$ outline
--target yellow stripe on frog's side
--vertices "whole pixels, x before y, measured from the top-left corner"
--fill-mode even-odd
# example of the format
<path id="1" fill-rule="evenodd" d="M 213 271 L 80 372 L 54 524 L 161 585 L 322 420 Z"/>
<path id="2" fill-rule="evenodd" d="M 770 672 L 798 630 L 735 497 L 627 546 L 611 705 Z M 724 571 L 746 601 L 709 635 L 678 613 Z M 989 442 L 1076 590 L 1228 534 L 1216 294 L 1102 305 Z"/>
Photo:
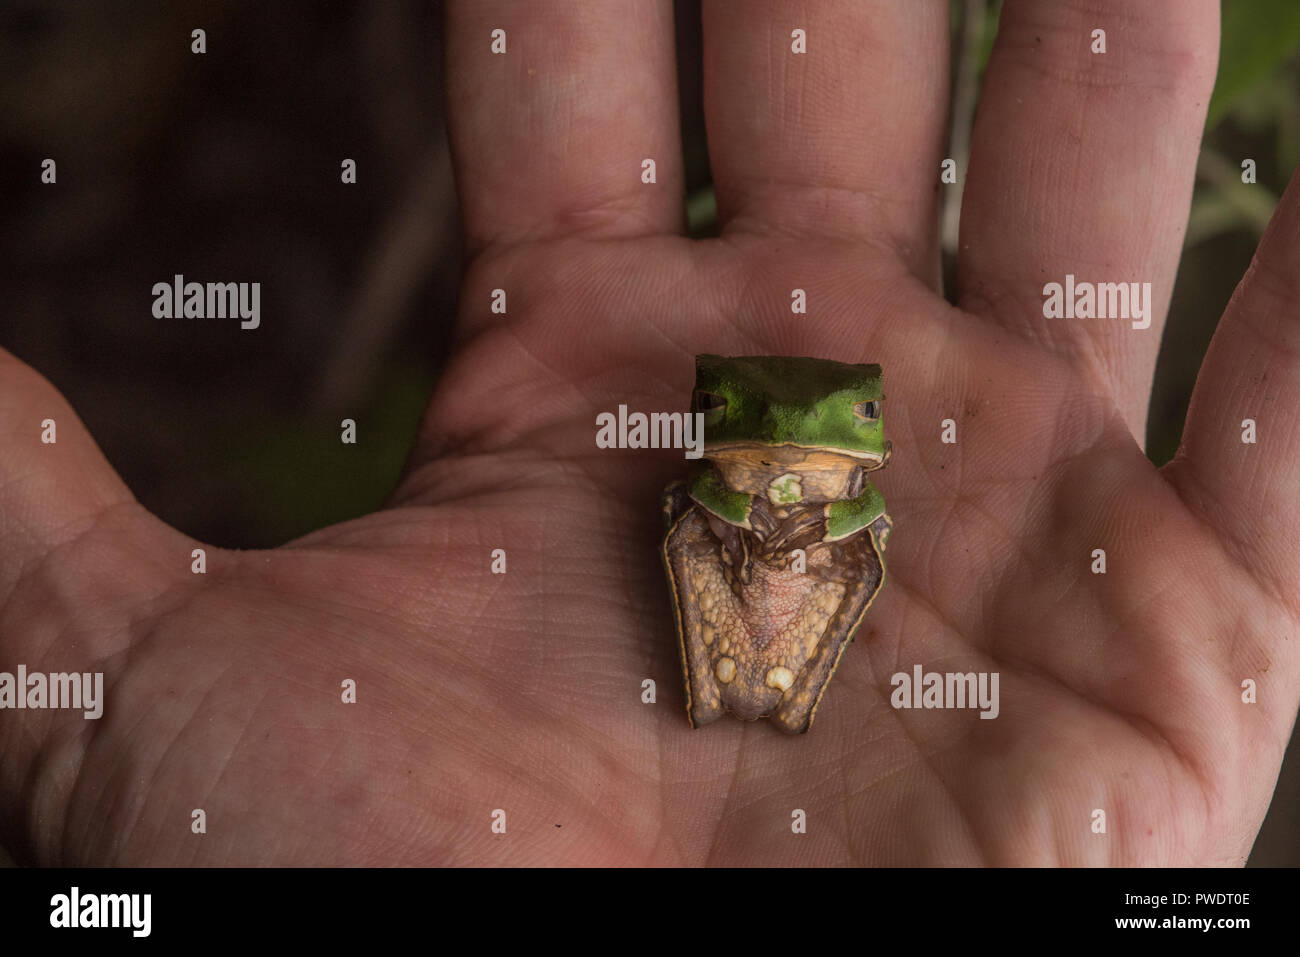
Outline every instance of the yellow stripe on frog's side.
<path id="1" fill-rule="evenodd" d="M 692 713 L 693 698 L 691 684 L 691 672 L 685 638 L 685 616 L 680 597 L 679 584 L 668 549 L 669 543 L 678 527 L 692 512 L 692 507 L 687 507 L 665 533 L 660 551 L 670 583 L 670 594 L 674 609 L 674 616 L 686 694 L 686 711 L 689 725 L 695 729 Z"/>

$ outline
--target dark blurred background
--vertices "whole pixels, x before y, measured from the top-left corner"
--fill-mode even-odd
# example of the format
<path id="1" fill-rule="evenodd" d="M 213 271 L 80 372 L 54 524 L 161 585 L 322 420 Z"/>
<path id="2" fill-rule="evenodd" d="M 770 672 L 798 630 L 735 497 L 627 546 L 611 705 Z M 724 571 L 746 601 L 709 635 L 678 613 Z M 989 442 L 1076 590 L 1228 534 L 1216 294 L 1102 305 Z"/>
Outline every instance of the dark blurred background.
<path id="1" fill-rule="evenodd" d="M 441 3 L 424 0 L 278 2 L 274 0 L 0 0 L 0 343 L 44 373 L 68 397 L 124 479 L 147 507 L 190 535 L 226 547 L 267 547 L 378 507 L 395 481 L 448 349 L 461 263 L 456 204 L 443 122 Z M 1300 1 L 1224 0 L 1220 71 L 1209 115 L 1183 258 L 1157 371 L 1147 439 L 1152 461 L 1166 462 L 1177 446 L 1189 396 L 1209 338 L 1300 155 Z M 678 0 L 679 67 L 690 230 L 710 235 L 715 217 L 702 116 L 698 3 Z M 951 154 L 963 172 L 978 87 L 995 32 L 1001 0 L 950 0 L 953 16 Z M 151 288 L 179 273 L 198 281 L 261 281 L 263 324 L 243 332 L 236 320 L 151 321 Z M 1253 865 L 1300 865 L 1300 764 L 1294 739 L 1273 805 L 1250 860 Z M 951 276 L 960 192 L 948 187 L 943 225 L 946 275 Z M 339 421 L 354 417 L 365 436 L 365 457 L 339 442 Z M 1239 164 L 1247 156 L 1257 162 L 1257 184 L 1242 185 Z M 57 185 L 41 185 L 41 162 L 57 160 Z M 339 181 L 344 158 L 357 162 L 356 185 Z M 207 53 L 190 52 L 194 28 L 206 30 Z"/>

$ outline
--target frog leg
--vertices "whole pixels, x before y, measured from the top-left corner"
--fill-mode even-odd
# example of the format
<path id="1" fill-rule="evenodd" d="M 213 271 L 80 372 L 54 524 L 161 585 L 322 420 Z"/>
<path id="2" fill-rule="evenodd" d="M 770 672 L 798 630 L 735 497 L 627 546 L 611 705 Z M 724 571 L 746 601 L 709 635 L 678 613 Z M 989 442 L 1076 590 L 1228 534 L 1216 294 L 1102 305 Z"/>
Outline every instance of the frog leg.
<path id="1" fill-rule="evenodd" d="M 879 542 L 875 526 L 866 526 L 867 534 L 858 534 L 830 545 L 832 558 L 828 571 L 818 572 L 846 585 L 845 595 L 831 616 L 816 648 L 771 715 L 771 720 L 784 731 L 794 734 L 805 733 L 811 727 L 818 705 L 855 633 L 863 621 L 872 602 L 883 586 L 885 573 L 882 551 L 884 539 L 891 524 L 885 515 Z"/>
<path id="2" fill-rule="evenodd" d="M 706 638 L 706 626 L 700 600 L 702 583 L 695 581 L 694 564 L 701 559 L 720 561 L 719 547 L 701 510 L 689 499 L 684 482 L 674 482 L 664 491 L 663 502 L 668 531 L 663 542 L 662 556 L 668 576 L 685 682 L 687 716 L 692 728 L 698 728 L 715 720 L 724 713 L 719 688 L 711 666 Z M 707 637 L 712 640 L 714 629 L 708 626 Z"/>

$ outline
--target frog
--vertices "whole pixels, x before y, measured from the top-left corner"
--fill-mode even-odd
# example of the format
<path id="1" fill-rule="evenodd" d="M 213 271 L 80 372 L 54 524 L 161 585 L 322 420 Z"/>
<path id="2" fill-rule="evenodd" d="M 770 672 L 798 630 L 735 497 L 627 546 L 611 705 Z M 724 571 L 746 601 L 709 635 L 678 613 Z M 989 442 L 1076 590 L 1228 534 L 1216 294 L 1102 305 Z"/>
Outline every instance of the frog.
<path id="1" fill-rule="evenodd" d="M 661 498 L 666 529 L 660 553 L 667 575 L 685 687 L 687 721 L 698 729 L 728 713 L 747 722 L 765 718 L 790 735 L 807 733 L 842 657 L 885 584 L 885 550 L 893 525 L 883 498 L 868 476 L 889 463 L 893 444 L 884 438 L 881 366 L 806 357 L 696 355 L 691 413 L 703 417 L 703 454 L 691 463 L 689 474 L 668 484 Z"/>

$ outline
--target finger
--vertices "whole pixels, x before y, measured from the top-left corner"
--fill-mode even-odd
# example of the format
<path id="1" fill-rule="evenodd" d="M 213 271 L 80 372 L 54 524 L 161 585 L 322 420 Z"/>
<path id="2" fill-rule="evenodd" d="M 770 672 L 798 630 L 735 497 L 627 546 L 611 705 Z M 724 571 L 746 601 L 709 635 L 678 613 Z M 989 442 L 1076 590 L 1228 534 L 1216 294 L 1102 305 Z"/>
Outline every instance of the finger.
<path id="1" fill-rule="evenodd" d="M 979 104 L 960 225 L 958 304 L 1095 367 L 1119 402 L 1136 437 L 1143 438 L 1152 374 L 1186 225 L 1199 143 L 1216 68 L 1218 33 L 1218 0 L 1098 0 L 1088 5 L 1007 0 Z M 1045 284 L 1065 285 L 1067 274 L 1090 283 L 1151 283 L 1150 328 L 1138 329 L 1122 319 L 1044 317 Z M 1094 30 L 1104 30 L 1105 52 L 1094 53 Z"/>
<path id="2" fill-rule="evenodd" d="M 1164 470 L 1184 499 L 1215 531 L 1230 551 L 1248 564 L 1282 602 L 1300 618 L 1300 601 L 1295 596 L 1300 577 L 1300 508 L 1300 310 L 1300 277 L 1294 265 L 1300 256 L 1300 176 L 1293 176 L 1251 264 L 1219 324 L 1197 380 L 1178 455 Z"/>
<path id="3" fill-rule="evenodd" d="M 829 0 L 795 9 L 780 0 L 703 0 L 705 106 L 710 156 L 721 220 L 731 228 L 782 229 L 798 233 L 833 233 L 885 243 L 899 251 L 916 274 L 931 279 L 937 267 L 937 197 L 946 108 L 948 48 L 947 0 Z M 794 30 L 804 30 L 806 53 L 794 53 Z"/>
<path id="4" fill-rule="evenodd" d="M 18 578 L 46 553 L 79 535 L 108 510 L 135 502 L 129 491 L 113 471 L 74 412 L 54 387 L 34 370 L 0 348 L 0 576 L 0 596 L 7 595 Z"/>
<path id="5" fill-rule="evenodd" d="M 509 243 L 580 233 L 596 236 L 630 236 L 681 230 L 683 181 L 677 115 L 672 0 L 603 0 L 578 4 L 564 0 L 449 0 L 447 7 L 447 52 L 448 122 L 466 236 L 471 254 L 490 243 Z M 643 182 L 643 160 L 654 160 L 654 183 Z"/>
<path id="6" fill-rule="evenodd" d="M 9 713 L 0 722 L 0 807 L 29 806 L 32 814 L 4 837 L 24 845 L 30 836 L 16 830 L 29 824 L 41 831 L 55 828 L 78 768 L 91 713 L 110 711 L 112 671 L 105 663 L 128 647 L 142 608 L 165 590 L 164 567 L 175 569 L 173 580 L 189 577 L 189 542 L 145 513 L 116 476 L 69 405 L 44 378 L 0 348 L 0 671 L 14 676 L 24 666 L 29 673 L 108 674 L 82 708 L 40 708 Z M 30 689 L 22 686 L 16 694 L 26 697 Z"/>
<path id="7" fill-rule="evenodd" d="M 91 635 L 72 638 L 64 629 L 56 632 L 81 658 L 118 652 L 126 636 L 106 626 L 113 612 L 128 608 L 174 581 L 190 581 L 192 540 L 158 520 L 140 505 L 109 464 L 70 405 L 44 377 L 0 347 L 0 659 L 23 660 L 21 642 L 32 632 L 48 652 L 51 623 L 61 615 L 71 617 L 78 606 L 93 609 L 96 623 Z M 34 629 L 20 627 L 19 622 L 38 622 Z"/>

